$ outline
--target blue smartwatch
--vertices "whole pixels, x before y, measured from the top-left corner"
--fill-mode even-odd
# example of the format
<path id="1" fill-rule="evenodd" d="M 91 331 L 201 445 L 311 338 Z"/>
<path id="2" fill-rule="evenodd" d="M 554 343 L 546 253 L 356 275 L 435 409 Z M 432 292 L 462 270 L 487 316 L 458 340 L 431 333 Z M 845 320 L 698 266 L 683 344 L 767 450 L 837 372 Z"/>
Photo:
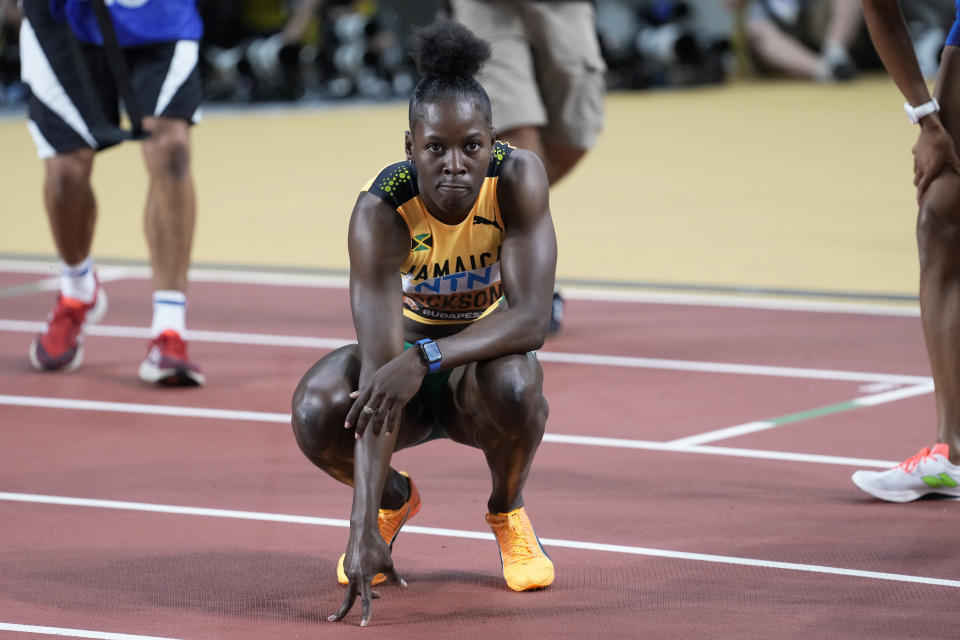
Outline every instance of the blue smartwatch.
<path id="1" fill-rule="evenodd" d="M 440 369 L 442 359 L 442 355 L 436 343 L 431 339 L 425 338 L 414 342 L 419 349 L 420 354 L 425 364 L 427 364 L 429 373 L 434 373 Z"/>

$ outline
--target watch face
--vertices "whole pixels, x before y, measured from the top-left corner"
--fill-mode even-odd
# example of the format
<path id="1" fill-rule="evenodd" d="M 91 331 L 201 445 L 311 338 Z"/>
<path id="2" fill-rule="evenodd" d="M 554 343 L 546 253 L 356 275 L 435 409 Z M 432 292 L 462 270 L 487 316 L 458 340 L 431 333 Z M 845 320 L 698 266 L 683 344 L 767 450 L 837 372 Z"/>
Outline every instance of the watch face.
<path id="1" fill-rule="evenodd" d="M 441 360 L 441 353 L 435 342 L 428 342 L 420 345 L 422 352 L 428 363 L 434 363 Z"/>

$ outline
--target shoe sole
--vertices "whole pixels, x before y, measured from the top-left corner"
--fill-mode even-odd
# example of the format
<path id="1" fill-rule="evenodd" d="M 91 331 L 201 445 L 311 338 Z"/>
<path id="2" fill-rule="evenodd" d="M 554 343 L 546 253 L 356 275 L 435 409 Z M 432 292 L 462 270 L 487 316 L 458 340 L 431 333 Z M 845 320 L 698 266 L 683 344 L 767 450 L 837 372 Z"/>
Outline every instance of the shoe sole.
<path id="1" fill-rule="evenodd" d="M 545 589 L 549 587 L 553 583 L 553 579 L 548 580 L 550 581 L 546 581 L 541 584 L 533 584 L 523 588 L 507 583 L 508 588 L 516 592 L 521 592 L 536 591 Z"/>
<path id="2" fill-rule="evenodd" d="M 169 368 L 161 369 L 153 365 L 146 361 L 141 363 L 138 373 L 139 378 L 145 382 L 158 385 L 176 387 L 201 386 L 205 384 L 205 376 L 201 373 L 184 368 Z"/>
<path id="3" fill-rule="evenodd" d="M 551 585 L 555 579 L 555 575 L 549 578 L 549 580 L 543 581 L 523 587 L 518 587 L 506 580 L 506 576 L 504 576 L 505 581 L 508 588 L 516 592 L 534 591 L 537 590 L 545 589 Z M 552 560 L 540 543 L 539 538 L 535 536 L 541 551 L 548 560 Z M 504 566 L 502 551 L 500 550 L 501 569 L 503 570 Z"/>
<path id="4" fill-rule="evenodd" d="M 555 575 L 553 575 L 547 580 L 542 581 L 522 587 L 516 585 L 509 582 L 504 575 L 505 582 L 508 588 L 516 592 L 520 592 L 533 591 L 545 589 L 551 585 L 555 579 Z M 502 552 L 500 553 L 501 565 L 501 569 L 503 569 L 503 561 Z M 548 559 L 550 559 L 546 552 L 541 545 L 541 550 Z"/>
<path id="5" fill-rule="evenodd" d="M 29 349 L 29 358 L 32 365 L 36 370 L 47 372 L 70 372 L 76 370 L 81 364 L 83 359 L 84 349 L 81 341 L 78 345 L 77 352 L 72 360 L 64 366 L 56 368 L 50 368 L 43 365 L 37 356 L 37 352 L 39 337 L 35 337 Z M 87 314 L 84 322 L 81 328 L 81 334 L 89 326 L 97 324 L 102 320 L 106 313 L 108 304 L 107 297 L 104 291 L 100 289 L 97 295 L 97 301 Z"/>
<path id="6" fill-rule="evenodd" d="M 76 370 L 82 362 L 84 350 L 82 344 L 79 345 L 73 359 L 64 366 L 53 368 L 45 366 L 39 359 L 37 354 L 39 338 L 34 338 L 29 349 L 29 358 L 32 365 L 35 369 L 44 372 L 70 372 Z"/>
<path id="7" fill-rule="evenodd" d="M 909 489 L 897 491 L 879 490 L 869 487 L 854 474 L 851 479 L 857 487 L 866 493 L 874 497 L 888 502 L 901 503 L 905 503 L 914 501 L 924 496 L 932 494 L 948 496 L 955 498 L 960 498 L 960 489 L 942 489 L 916 490 Z"/>
<path id="8" fill-rule="evenodd" d="M 100 288 L 97 295 L 97 301 L 88 313 L 84 323 L 84 327 L 97 324 L 104 318 L 108 307 L 108 300 L 104 291 Z"/>

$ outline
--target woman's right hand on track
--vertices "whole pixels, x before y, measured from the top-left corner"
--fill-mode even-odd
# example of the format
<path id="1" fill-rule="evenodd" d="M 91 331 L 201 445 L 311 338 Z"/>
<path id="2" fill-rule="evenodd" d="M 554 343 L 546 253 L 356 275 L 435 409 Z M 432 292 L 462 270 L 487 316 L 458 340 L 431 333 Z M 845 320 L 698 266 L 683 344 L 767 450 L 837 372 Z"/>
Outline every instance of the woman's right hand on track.
<path id="1" fill-rule="evenodd" d="M 358 537 L 351 534 L 344 559 L 344 570 L 349 580 L 345 597 L 339 610 L 327 618 L 330 622 L 342 620 L 352 608 L 359 594 L 361 601 L 362 613 L 360 626 L 365 628 L 370 622 L 372 600 L 380 596 L 372 590 L 372 581 L 379 572 L 383 574 L 392 582 L 406 589 L 407 584 L 397 573 L 393 565 L 389 549 L 375 526 L 372 531 L 365 531 Z"/>

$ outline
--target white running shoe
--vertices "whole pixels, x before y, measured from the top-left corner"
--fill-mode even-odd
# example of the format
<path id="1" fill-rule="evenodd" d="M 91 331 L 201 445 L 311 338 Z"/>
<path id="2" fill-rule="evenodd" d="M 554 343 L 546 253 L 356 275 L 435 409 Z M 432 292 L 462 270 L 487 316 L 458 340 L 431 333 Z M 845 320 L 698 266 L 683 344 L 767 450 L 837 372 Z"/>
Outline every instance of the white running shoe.
<path id="1" fill-rule="evenodd" d="M 859 470 L 852 475 L 852 480 L 860 489 L 881 500 L 900 503 L 915 500 L 927 494 L 941 494 L 960 498 L 960 466 L 953 465 L 949 460 L 949 448 L 947 444 L 939 443 L 930 448 L 925 448 L 909 459 L 887 471 L 875 471 Z"/>

